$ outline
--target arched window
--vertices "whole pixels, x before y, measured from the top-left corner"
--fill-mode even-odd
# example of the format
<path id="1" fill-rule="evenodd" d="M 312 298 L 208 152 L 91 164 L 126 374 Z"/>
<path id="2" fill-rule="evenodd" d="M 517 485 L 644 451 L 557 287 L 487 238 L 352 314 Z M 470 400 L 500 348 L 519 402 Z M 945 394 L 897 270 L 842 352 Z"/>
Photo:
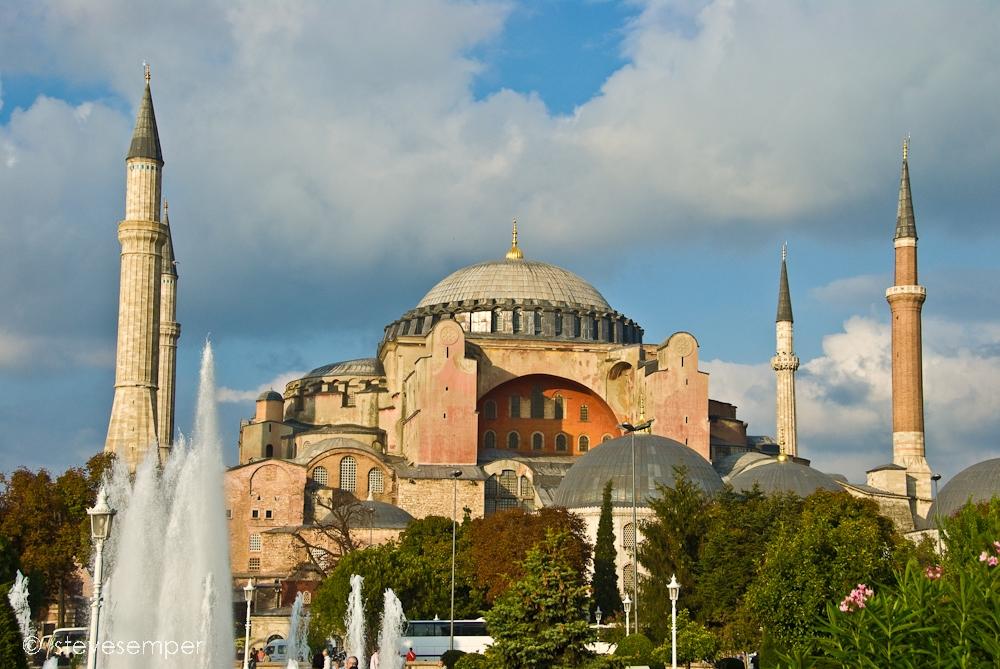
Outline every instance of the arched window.
<path id="1" fill-rule="evenodd" d="M 563 329 L 563 314 L 560 312 L 555 312 L 554 317 L 554 331 L 556 336 L 562 335 Z"/>
<path id="2" fill-rule="evenodd" d="M 521 400 L 520 395 L 515 394 L 510 397 L 510 417 L 515 418 L 520 418 L 521 414 Z"/>
<path id="3" fill-rule="evenodd" d="M 314 468 L 312 477 L 315 483 L 325 486 L 328 485 L 328 472 L 326 468 L 322 466 L 318 466 Z"/>
<path id="4" fill-rule="evenodd" d="M 533 419 L 541 419 L 545 417 L 545 398 L 540 386 L 541 385 L 535 385 L 532 390 L 530 398 L 530 417 Z"/>
<path id="5" fill-rule="evenodd" d="M 252 552 L 260 552 L 262 549 L 262 542 L 261 535 L 257 533 L 252 533 L 249 538 L 249 550 Z"/>
<path id="6" fill-rule="evenodd" d="M 484 412 L 485 418 L 489 420 L 493 420 L 497 419 L 497 406 L 495 400 L 489 399 L 484 404 Z"/>
<path id="7" fill-rule="evenodd" d="M 497 504 L 497 509 L 500 510 L 518 507 L 518 478 L 513 470 L 503 470 L 499 478 L 499 486 Z"/>
<path id="8" fill-rule="evenodd" d="M 269 458 L 273 457 L 273 445 L 269 444 L 265 446 L 265 457 Z"/>
<path id="9" fill-rule="evenodd" d="M 555 450 L 558 452 L 567 452 L 567 438 L 565 434 L 560 433 L 556 435 L 555 442 Z"/>
<path id="10" fill-rule="evenodd" d="M 560 420 L 564 418 L 564 398 L 560 395 L 556 394 L 554 398 L 554 418 Z"/>
<path id="11" fill-rule="evenodd" d="M 583 422 L 589 422 L 589 408 L 587 404 L 582 404 L 579 411 L 580 421 Z"/>
<path id="12" fill-rule="evenodd" d="M 623 528 L 622 547 L 630 556 L 635 545 L 635 526 L 631 523 L 626 523 Z"/>
<path id="13" fill-rule="evenodd" d="M 311 604 L 312 595 L 312 591 L 303 591 L 303 598 L 302 600 L 303 604 Z"/>
<path id="14" fill-rule="evenodd" d="M 542 450 L 544 446 L 544 437 L 541 432 L 536 432 L 532 434 L 532 450 Z"/>
<path id="15" fill-rule="evenodd" d="M 376 467 L 370 470 L 368 474 L 368 488 L 370 493 L 376 494 L 380 494 L 384 492 L 384 476 L 382 470 Z"/>
<path id="16" fill-rule="evenodd" d="M 496 448 L 496 436 L 495 431 L 489 430 L 484 433 L 483 447 L 488 449 L 492 449 Z"/>
<path id="17" fill-rule="evenodd" d="M 585 452 L 589 451 L 590 440 L 588 436 L 583 435 L 579 437 L 578 447 L 580 452 Z"/>
<path id="18" fill-rule="evenodd" d="M 519 434 L 516 432 L 509 432 L 507 439 L 507 445 L 509 449 L 519 449 Z"/>
<path id="19" fill-rule="evenodd" d="M 340 462 L 340 489 L 349 492 L 355 492 L 357 487 L 356 477 L 357 471 L 357 460 L 352 456 L 345 456 Z"/>
<path id="20" fill-rule="evenodd" d="M 532 482 L 525 474 L 520 477 L 520 498 L 528 500 L 533 500 L 534 496 L 534 490 Z"/>
<path id="21" fill-rule="evenodd" d="M 605 442 L 609 441 L 613 438 L 612 437 L 610 434 L 606 434 L 602 436 L 602 443 Z"/>
<path id="22" fill-rule="evenodd" d="M 633 593 L 635 585 L 635 572 L 632 563 L 624 564 L 623 573 L 623 586 L 626 593 Z"/>

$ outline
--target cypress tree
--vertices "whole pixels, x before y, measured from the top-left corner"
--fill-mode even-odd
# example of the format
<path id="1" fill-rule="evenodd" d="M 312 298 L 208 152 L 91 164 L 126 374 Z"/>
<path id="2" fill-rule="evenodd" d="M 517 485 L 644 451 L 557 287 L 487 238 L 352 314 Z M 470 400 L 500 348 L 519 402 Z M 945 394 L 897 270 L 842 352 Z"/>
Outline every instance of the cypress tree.
<path id="1" fill-rule="evenodd" d="M 612 506 L 611 496 L 612 492 L 612 483 L 609 479 L 604 488 L 594 553 L 594 568 L 592 584 L 593 605 L 600 608 L 605 617 L 622 611 L 622 603 L 617 581 L 615 539 L 613 527 Z"/>
<path id="2" fill-rule="evenodd" d="M 7 595 L 11 584 L 4 584 L 0 589 L 0 667 L 7 669 L 29 669 L 25 653 L 22 646 L 22 639 L 17 619 L 14 611 L 10 606 Z"/>

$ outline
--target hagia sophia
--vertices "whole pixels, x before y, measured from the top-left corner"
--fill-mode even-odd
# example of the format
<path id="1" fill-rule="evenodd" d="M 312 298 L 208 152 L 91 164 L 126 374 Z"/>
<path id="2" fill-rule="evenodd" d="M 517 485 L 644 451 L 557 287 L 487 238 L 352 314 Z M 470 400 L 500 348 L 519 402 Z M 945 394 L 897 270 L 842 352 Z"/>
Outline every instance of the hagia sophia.
<path id="1" fill-rule="evenodd" d="M 413 519 L 431 515 L 476 517 L 515 507 L 565 506 L 583 517 L 595 536 L 603 485 L 612 481 L 620 583 L 627 589 L 635 578 L 631 556 L 637 537 L 631 514 L 634 487 L 639 521 L 648 516 L 645 500 L 673 482 L 675 466 L 709 494 L 731 485 L 735 490 L 790 491 L 804 496 L 823 488 L 875 500 L 904 533 L 921 533 L 932 527 L 935 512 L 949 513 L 969 499 L 987 499 L 1000 492 L 1000 458 L 973 465 L 944 485 L 936 501 L 924 443 L 921 314 L 926 291 L 917 278 L 917 235 L 905 143 L 894 234 L 895 280 L 886 292 L 892 323 L 892 435 L 886 435 L 885 464 L 874 462 L 863 484 L 813 469 L 797 439 L 792 301 L 787 259 L 783 251 L 777 274 L 776 350 L 771 362 L 777 378 L 774 436 L 750 436 L 734 405 L 711 397 L 711 376 L 700 367 L 697 332 L 658 333 L 649 344 L 637 314 L 622 314 L 581 276 L 535 258 L 519 242 L 516 221 L 509 247 L 445 276 L 411 309 L 388 323 L 370 358 L 320 364 L 305 376 L 258 397 L 254 416 L 239 425 L 238 463 L 227 471 L 225 484 L 234 588 L 250 579 L 274 584 L 276 608 L 298 590 L 311 591 L 341 549 L 330 540 L 330 524 L 343 521 L 360 546 L 392 539 Z M 134 467 L 152 448 L 165 455 L 172 444 L 178 281 L 165 203 L 161 204 L 163 160 L 148 78 L 126 162 L 126 211 L 118 230 L 122 253 L 115 393 L 106 447 Z M 346 501 L 355 514 L 337 514 Z"/>

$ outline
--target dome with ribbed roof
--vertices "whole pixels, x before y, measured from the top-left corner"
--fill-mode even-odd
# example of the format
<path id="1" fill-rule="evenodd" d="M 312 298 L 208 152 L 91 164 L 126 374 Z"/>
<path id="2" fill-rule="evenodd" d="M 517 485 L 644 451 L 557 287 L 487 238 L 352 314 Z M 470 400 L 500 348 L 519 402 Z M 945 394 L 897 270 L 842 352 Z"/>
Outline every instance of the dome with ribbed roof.
<path id="1" fill-rule="evenodd" d="M 936 501 L 932 506 L 928 516 L 931 519 L 937 515 L 948 517 L 960 510 L 968 502 L 978 503 L 988 501 L 995 496 L 1000 496 L 1000 458 L 995 458 L 974 464 L 958 473 L 945 485 L 941 489 Z"/>
<path id="2" fill-rule="evenodd" d="M 756 485 L 764 494 L 785 493 L 793 493 L 801 497 L 806 497 L 819 490 L 827 490 L 837 492 L 844 490 L 832 477 L 810 467 L 789 459 L 776 458 L 769 463 L 762 463 L 746 468 L 728 480 L 734 490 L 740 492 L 750 492 Z"/>
<path id="3" fill-rule="evenodd" d="M 257 401 L 283 401 L 283 396 L 279 393 L 272 389 L 265 392 L 258 396 Z"/>
<path id="4" fill-rule="evenodd" d="M 603 443 L 578 458 L 577 462 L 569 469 L 554 496 L 554 504 L 570 508 L 601 507 L 604 486 L 610 480 L 612 484 L 612 502 L 616 505 L 631 505 L 632 477 L 631 436 L 623 436 Z M 723 482 L 710 463 L 690 448 L 674 440 L 657 435 L 635 434 L 636 499 L 640 505 L 645 505 L 647 499 L 659 497 L 659 485 L 674 486 L 674 467 L 683 467 L 689 480 L 711 496 L 723 488 Z"/>
<path id="5" fill-rule="evenodd" d="M 475 264 L 458 270 L 442 280 L 431 289 L 418 304 L 418 308 L 451 303 L 488 304 L 498 300 L 512 300 L 518 302 L 533 300 L 571 307 L 591 309 L 607 312 L 613 309 L 596 288 L 574 273 L 549 263 L 519 259 L 504 259 Z"/>

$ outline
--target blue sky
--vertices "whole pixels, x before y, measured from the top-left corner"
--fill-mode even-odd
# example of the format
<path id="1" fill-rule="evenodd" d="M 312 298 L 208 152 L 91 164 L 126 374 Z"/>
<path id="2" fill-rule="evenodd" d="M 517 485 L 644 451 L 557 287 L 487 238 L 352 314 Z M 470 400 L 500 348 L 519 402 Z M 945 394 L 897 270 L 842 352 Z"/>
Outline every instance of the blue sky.
<path id="1" fill-rule="evenodd" d="M 929 293 L 925 313 L 929 459 L 947 477 L 973 461 L 1000 454 L 1000 314 L 996 177 L 1000 161 L 1000 53 L 991 32 L 1000 11 L 990 4 L 967 4 L 960 12 L 928 3 L 667 2 L 479 2 L 237 4 L 222 2 L 155 4 L 107 0 L 79 5 L 16 2 L 0 8 L 0 234 L 7 253 L 0 308 L 0 471 L 23 464 L 61 469 L 101 449 L 111 401 L 118 270 L 115 226 L 122 214 L 124 157 L 142 85 L 141 62 L 150 60 L 180 276 L 178 428 L 189 430 L 200 344 L 211 335 L 224 391 L 223 422 L 234 458 L 238 424 L 259 389 L 334 360 L 373 355 L 384 325 L 415 304 L 436 281 L 459 267 L 501 255 L 509 243 L 509 219 L 518 216 L 525 255 L 567 267 L 593 283 L 615 307 L 642 323 L 649 343 L 686 329 L 698 338 L 713 397 L 737 404 L 752 433 L 773 432 L 773 327 L 780 243 L 788 241 L 800 374 L 800 444 L 819 467 L 861 480 L 865 469 L 889 460 L 886 304 L 902 135 L 912 133 L 911 170 L 920 242 L 921 278 Z"/>

